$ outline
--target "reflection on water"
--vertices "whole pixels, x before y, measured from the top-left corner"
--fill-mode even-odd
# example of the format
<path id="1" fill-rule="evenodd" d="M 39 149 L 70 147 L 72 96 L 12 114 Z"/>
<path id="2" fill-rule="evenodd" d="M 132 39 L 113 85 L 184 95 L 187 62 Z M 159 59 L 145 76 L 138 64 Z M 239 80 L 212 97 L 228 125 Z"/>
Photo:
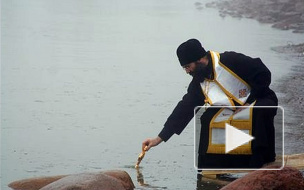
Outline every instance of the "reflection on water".
<path id="1" fill-rule="evenodd" d="M 216 190 L 221 188 L 228 184 L 232 181 L 236 179 L 238 179 L 234 176 L 230 176 L 229 174 L 221 175 L 217 175 L 215 179 L 204 178 L 202 174 L 198 172 L 197 177 L 197 185 L 196 190 Z M 137 169 L 136 167 L 136 175 L 138 186 L 140 186 L 135 189 L 167 189 L 167 187 L 161 187 L 149 184 L 145 182 L 144 177 L 142 172 L 143 168 L 142 167 L 138 167 Z"/>
<path id="2" fill-rule="evenodd" d="M 204 176 L 200 173 L 198 173 L 197 176 L 197 183 L 196 190 L 216 190 L 221 188 L 228 184 L 232 181 L 236 179 L 235 177 L 227 175 L 218 175 L 216 179 L 211 179 L 203 177 Z M 137 179 L 137 181 L 138 185 L 136 189 L 169 189 L 166 187 L 161 187 L 149 184 L 145 182 L 144 177 L 142 172 L 143 168 L 141 167 L 136 169 Z"/>
<path id="3" fill-rule="evenodd" d="M 153 189 L 167 189 L 167 187 L 161 187 L 155 186 L 145 183 L 144 178 L 144 177 L 141 171 L 142 169 L 143 168 L 140 167 L 136 168 L 137 178 L 138 185 L 142 188 L 135 188 L 138 189 L 147 189 L 145 188 L 150 189 L 150 188 Z"/>
<path id="4" fill-rule="evenodd" d="M 141 171 L 140 172 L 140 168 L 136 168 L 137 174 L 137 182 L 138 182 L 140 186 L 145 186 L 149 184 L 145 184 L 143 175 Z"/>

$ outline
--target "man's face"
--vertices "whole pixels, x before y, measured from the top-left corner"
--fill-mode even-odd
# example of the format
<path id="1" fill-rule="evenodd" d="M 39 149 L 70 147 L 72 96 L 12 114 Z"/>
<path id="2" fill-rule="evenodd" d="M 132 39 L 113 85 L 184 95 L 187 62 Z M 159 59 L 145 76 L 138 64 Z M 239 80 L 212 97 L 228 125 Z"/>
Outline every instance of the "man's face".
<path id="1" fill-rule="evenodd" d="M 194 75 L 196 68 L 196 62 L 192 62 L 183 66 L 183 69 L 185 69 L 186 73 L 192 75 L 190 76 L 194 76 Z"/>
<path id="2" fill-rule="evenodd" d="M 190 63 L 183 66 L 183 69 L 185 69 L 186 73 L 192 76 L 192 77 L 199 76 L 205 76 L 206 72 L 207 72 L 206 68 L 208 64 L 209 63 L 204 60 L 205 59 L 200 59 L 200 60 L 193 62 Z"/>

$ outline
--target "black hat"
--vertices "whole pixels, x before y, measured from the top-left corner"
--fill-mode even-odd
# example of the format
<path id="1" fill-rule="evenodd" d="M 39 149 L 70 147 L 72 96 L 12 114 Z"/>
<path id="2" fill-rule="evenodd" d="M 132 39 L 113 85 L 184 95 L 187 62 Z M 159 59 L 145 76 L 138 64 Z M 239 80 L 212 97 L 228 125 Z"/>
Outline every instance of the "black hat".
<path id="1" fill-rule="evenodd" d="M 196 39 L 191 39 L 183 43 L 178 47 L 176 52 L 181 66 L 185 65 L 198 60 L 206 55 L 206 51 L 205 50 L 202 46 L 200 42 Z"/>

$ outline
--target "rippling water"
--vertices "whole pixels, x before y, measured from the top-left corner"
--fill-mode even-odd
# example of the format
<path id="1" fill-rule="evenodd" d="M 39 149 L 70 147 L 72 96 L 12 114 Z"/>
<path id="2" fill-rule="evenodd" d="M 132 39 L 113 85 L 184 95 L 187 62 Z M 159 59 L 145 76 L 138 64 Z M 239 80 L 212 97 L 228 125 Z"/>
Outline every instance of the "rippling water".
<path id="1" fill-rule="evenodd" d="M 141 164 L 140 173 L 131 167 L 136 163 L 137 157 L 141 150 L 141 143 L 145 138 L 156 136 L 177 102 L 185 92 L 190 79 L 179 66 L 175 53 L 177 45 L 190 38 L 196 38 L 202 41 L 204 48 L 218 51 L 233 50 L 255 57 L 260 56 L 272 71 L 274 82 L 287 73 L 293 63 L 282 55 L 271 51 L 269 47 L 299 42 L 300 34 L 276 30 L 252 20 L 219 17 L 217 10 L 205 8 L 204 4 L 194 1 L 171 0 L 167 1 L 156 0 L 152 1 L 133 0 L 129 1 L 69 0 L 62 1 L 58 0 L 49 1 L 31 0 L 3 0 L 1 10 L 1 115 L 1 176 L 2 182 L 1 189 L 7 189 L 7 184 L 15 180 L 33 177 L 116 169 L 126 170 L 131 176 L 138 189 L 196 189 L 196 172 L 194 166 L 193 125 L 192 121 L 181 136 L 176 136 L 148 152 Z M 139 173 L 147 185 L 141 186 L 137 182 Z"/>

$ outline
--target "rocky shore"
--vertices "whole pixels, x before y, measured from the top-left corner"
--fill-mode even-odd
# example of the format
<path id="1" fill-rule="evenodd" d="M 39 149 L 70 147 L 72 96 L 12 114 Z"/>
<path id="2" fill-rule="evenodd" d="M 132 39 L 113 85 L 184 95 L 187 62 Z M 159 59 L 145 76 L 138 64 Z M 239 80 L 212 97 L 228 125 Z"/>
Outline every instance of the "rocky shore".
<path id="1" fill-rule="evenodd" d="M 207 8 L 208 7 L 218 8 L 221 16 L 224 17 L 228 15 L 239 18 L 250 18 L 255 19 L 262 23 L 267 23 L 272 24 L 273 27 L 284 30 L 288 30 L 290 29 L 297 33 L 304 33 L 304 0 L 292 0 L 294 1 L 286 0 L 230 0 L 228 1 L 218 1 L 206 4 Z"/>
<path id="2" fill-rule="evenodd" d="M 302 44 L 292 45 L 282 46 L 271 48 L 275 51 L 282 53 L 288 54 L 294 61 L 300 63 L 298 64 L 292 68 L 290 75 L 289 75 L 281 80 L 278 89 L 286 94 L 281 99 L 282 102 L 290 107 L 295 108 L 295 112 L 299 112 L 300 120 L 301 118 L 302 122 L 300 121 L 299 125 L 304 126 L 303 119 L 302 117 L 304 112 L 304 86 L 303 88 L 304 76 L 303 74 L 304 70 L 304 43 L 300 43 Z"/>

